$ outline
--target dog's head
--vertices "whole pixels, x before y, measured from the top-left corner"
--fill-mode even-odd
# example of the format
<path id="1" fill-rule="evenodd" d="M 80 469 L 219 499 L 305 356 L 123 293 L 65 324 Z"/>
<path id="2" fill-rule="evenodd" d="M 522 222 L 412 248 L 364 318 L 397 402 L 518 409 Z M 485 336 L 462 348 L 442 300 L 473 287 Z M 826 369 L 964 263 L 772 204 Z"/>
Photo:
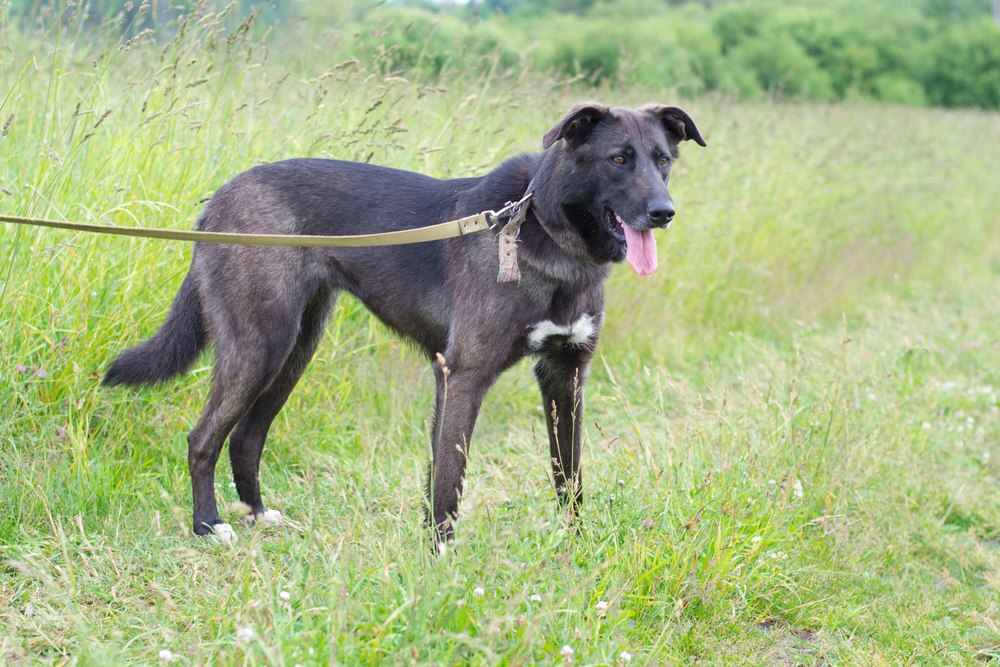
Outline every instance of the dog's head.
<path id="1" fill-rule="evenodd" d="M 678 143 L 690 139 L 703 146 L 705 142 L 691 117 L 680 108 L 653 104 L 634 109 L 611 108 L 595 103 L 583 103 L 572 108 L 542 139 L 546 152 L 541 174 L 536 176 L 541 191 L 535 203 L 545 229 L 559 245 L 579 256 L 584 255 L 596 263 L 618 262 L 626 259 L 639 275 L 651 273 L 656 267 L 656 249 L 652 229 L 669 227 L 675 213 L 674 203 L 667 189 L 671 166 L 678 155 Z"/>

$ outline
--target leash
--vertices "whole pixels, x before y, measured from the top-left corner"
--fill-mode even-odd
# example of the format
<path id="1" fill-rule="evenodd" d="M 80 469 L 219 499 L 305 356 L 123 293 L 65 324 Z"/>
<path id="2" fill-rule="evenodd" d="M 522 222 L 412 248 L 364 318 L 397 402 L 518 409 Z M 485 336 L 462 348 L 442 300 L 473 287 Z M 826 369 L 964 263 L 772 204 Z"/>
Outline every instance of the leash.
<path id="1" fill-rule="evenodd" d="M 529 184 L 528 190 L 518 202 L 509 202 L 498 211 L 488 210 L 472 215 L 424 227 L 387 232 L 352 235 L 248 234 L 244 233 L 162 229 L 120 226 L 5 215 L 0 215 L 0 221 L 19 225 L 61 229 L 73 231 L 155 239 L 272 247 L 367 247 L 400 245 L 448 239 L 493 229 L 504 219 L 510 220 L 500 232 L 500 256 L 501 268 L 497 282 L 520 281 L 520 275 L 516 262 L 516 244 L 519 228 L 527 213 L 533 194 Z"/>
<path id="2" fill-rule="evenodd" d="M 446 239 L 482 231 L 496 225 L 501 212 L 486 211 L 481 213 L 425 227 L 371 234 L 335 236 L 280 234 L 254 234 L 189 230 L 177 230 L 119 226 L 0 215 L 0 221 L 29 226 L 63 229 L 74 231 L 145 238 L 241 245 L 287 247 L 355 247 L 396 245 Z"/>

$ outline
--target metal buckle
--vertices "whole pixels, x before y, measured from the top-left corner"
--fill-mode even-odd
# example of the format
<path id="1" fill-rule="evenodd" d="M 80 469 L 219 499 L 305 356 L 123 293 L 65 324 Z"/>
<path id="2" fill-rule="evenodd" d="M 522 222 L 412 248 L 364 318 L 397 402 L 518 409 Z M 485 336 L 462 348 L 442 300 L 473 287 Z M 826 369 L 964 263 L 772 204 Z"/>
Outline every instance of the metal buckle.
<path id="1" fill-rule="evenodd" d="M 519 200 L 515 202 L 509 201 L 498 211 L 487 211 L 486 214 L 490 229 L 497 227 L 502 219 L 516 219 L 524 214 L 524 210 L 530 201 L 533 193 L 528 192 Z"/>

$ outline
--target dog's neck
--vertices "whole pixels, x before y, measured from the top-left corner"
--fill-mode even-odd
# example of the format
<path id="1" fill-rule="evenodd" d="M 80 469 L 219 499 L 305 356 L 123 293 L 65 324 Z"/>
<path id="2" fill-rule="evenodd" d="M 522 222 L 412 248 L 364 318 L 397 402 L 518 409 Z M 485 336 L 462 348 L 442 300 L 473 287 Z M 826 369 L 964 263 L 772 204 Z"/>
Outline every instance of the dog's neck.
<path id="1" fill-rule="evenodd" d="M 611 265 L 594 262 L 577 235 L 572 230 L 572 225 L 559 204 L 560 193 L 546 170 L 546 159 L 552 148 L 540 156 L 533 173 L 527 175 L 525 192 L 531 191 L 533 195 L 527 217 L 521 228 L 519 251 L 520 262 L 537 272 L 560 282 L 575 284 L 593 284 L 602 282 L 609 276 Z"/>

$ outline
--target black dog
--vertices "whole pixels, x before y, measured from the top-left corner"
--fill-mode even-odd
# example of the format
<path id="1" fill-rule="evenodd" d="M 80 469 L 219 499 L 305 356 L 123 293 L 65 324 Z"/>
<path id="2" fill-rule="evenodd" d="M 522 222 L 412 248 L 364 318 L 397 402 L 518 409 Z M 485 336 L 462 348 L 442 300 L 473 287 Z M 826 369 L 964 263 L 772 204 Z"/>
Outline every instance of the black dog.
<path id="1" fill-rule="evenodd" d="M 188 438 L 195 533 L 232 538 L 232 529 L 219 518 L 214 490 L 214 469 L 227 434 L 236 488 L 255 519 L 278 521 L 281 515 L 263 507 L 258 480 L 259 463 L 268 430 L 311 358 L 339 290 L 354 294 L 387 326 L 416 343 L 433 363 L 437 385 L 427 517 L 437 539 L 450 537 L 462 489 L 469 443 L 483 396 L 501 372 L 530 353 L 539 358 L 534 368 L 545 406 L 555 487 L 560 501 L 576 508 L 583 497 L 580 470 L 583 388 L 603 320 L 604 284 L 612 263 L 626 259 L 639 275 L 655 270 L 657 258 L 652 229 L 669 225 L 676 211 L 666 185 L 679 142 L 688 139 L 706 145 L 694 122 L 682 109 L 652 104 L 632 111 L 589 103 L 576 106 L 543 137 L 543 152 L 511 158 L 486 176 L 442 181 L 427 176 L 365 164 L 315 159 L 297 159 L 259 166 L 235 177 L 216 192 L 198 221 L 201 230 L 304 235 L 352 235 L 423 226 L 492 209 L 522 198 L 530 182 L 535 195 L 517 245 L 522 276 L 518 282 L 498 282 L 496 237 L 488 231 L 447 240 L 388 247 L 321 249 L 197 244 L 191 268 L 161 329 L 150 339 L 124 352 L 109 368 L 105 385 L 158 382 L 187 370 L 210 340 L 216 348 L 215 372 L 208 405 Z"/>

